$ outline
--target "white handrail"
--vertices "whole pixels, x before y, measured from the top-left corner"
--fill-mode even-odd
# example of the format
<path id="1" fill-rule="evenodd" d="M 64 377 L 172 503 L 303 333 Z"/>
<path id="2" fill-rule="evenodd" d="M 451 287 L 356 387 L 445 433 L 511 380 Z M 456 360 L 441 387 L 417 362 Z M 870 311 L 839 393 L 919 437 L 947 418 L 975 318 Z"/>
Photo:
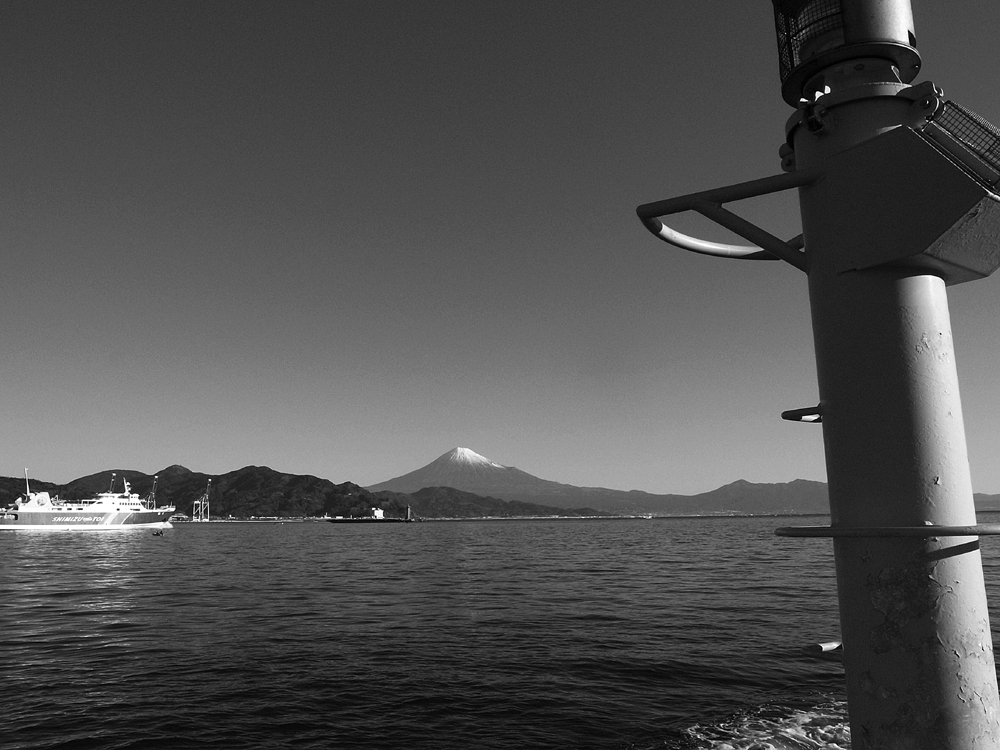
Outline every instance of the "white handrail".
<path id="1" fill-rule="evenodd" d="M 731 258 L 752 259 L 773 260 L 779 259 L 758 246 L 721 243 L 700 239 L 680 232 L 669 227 L 658 219 L 647 220 L 646 224 L 650 231 L 664 241 L 679 248 L 701 254 Z"/>

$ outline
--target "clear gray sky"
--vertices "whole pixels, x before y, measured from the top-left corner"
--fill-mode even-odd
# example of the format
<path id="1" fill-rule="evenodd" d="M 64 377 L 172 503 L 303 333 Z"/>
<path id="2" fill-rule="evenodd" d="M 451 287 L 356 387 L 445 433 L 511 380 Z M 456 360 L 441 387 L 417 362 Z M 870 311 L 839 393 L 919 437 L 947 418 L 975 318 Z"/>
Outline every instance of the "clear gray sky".
<path id="1" fill-rule="evenodd" d="M 817 403 L 805 277 L 785 264 L 726 261 L 677 252 L 646 234 L 633 213 L 640 203 L 776 173 L 788 108 L 780 98 L 771 4 L 765 0 L 449 1 L 11 1 L 0 8 L 0 237 L 4 313 L 0 336 L 0 473 L 61 481 L 115 466 L 153 472 L 175 462 L 211 474 L 254 464 L 366 485 L 411 471 L 459 444 L 544 478 L 580 485 L 695 494 L 741 478 L 759 483 L 825 478 L 820 427 L 781 422 L 780 411 Z M 952 288 L 951 301 L 975 488 L 1000 493 L 1000 278 Z M 995 50 L 1000 4 L 913 2 L 924 73 L 956 101 L 1000 124 Z M 792 196 L 739 209 L 783 237 L 800 231 Z"/>

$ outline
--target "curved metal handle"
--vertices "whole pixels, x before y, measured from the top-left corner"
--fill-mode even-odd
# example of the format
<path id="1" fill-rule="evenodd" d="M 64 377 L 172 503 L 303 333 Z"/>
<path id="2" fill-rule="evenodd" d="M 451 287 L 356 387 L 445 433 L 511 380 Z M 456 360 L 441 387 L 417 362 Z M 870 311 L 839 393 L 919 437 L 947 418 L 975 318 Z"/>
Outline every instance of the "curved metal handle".
<path id="1" fill-rule="evenodd" d="M 643 220 L 644 225 L 656 236 L 668 243 L 685 250 L 701 254 L 741 259 L 766 260 L 778 260 L 778 258 L 756 246 L 738 245 L 714 242 L 697 238 L 684 234 L 665 225 L 657 218 Z"/>
<path id="2" fill-rule="evenodd" d="M 807 270 L 806 257 L 802 251 L 803 243 L 801 235 L 786 242 L 724 208 L 722 204 L 811 184 L 823 176 L 820 170 L 812 168 L 687 195 L 643 205 L 637 208 L 637 215 L 649 231 L 659 238 L 673 245 L 696 253 L 740 259 L 763 260 L 781 259 L 802 270 Z M 665 225 L 660 217 L 689 210 L 694 210 L 756 245 L 748 246 L 713 242 L 686 235 Z"/>

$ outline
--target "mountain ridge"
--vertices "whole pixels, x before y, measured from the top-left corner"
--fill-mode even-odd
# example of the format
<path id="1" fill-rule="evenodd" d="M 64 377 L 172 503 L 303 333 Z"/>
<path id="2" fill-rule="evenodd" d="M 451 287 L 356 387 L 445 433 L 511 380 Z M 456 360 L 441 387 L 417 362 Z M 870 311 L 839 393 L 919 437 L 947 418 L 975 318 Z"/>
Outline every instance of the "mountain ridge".
<path id="1" fill-rule="evenodd" d="M 151 474 L 125 469 L 105 470 L 60 484 L 32 478 L 30 485 L 32 491 L 45 491 L 66 499 L 78 499 L 113 490 L 119 492 L 125 490 L 123 480 L 128 481 L 130 491 L 143 497 L 149 495 L 156 479 L 156 501 L 158 505 L 173 505 L 179 513 L 190 515 L 194 501 L 202 497 L 211 479 L 210 510 L 213 519 L 286 518 L 369 516 L 373 507 L 382 508 L 387 518 L 405 518 L 408 508 L 419 518 L 463 518 L 545 516 L 590 516 L 603 514 L 590 508 L 566 509 L 525 501 L 511 501 L 477 495 L 446 487 L 426 488 L 413 495 L 398 493 L 373 493 L 351 482 L 337 483 L 314 476 L 282 473 L 264 466 L 247 466 L 224 474 L 211 475 L 190 471 L 163 471 Z M 25 492 L 24 478 L 0 477 L 0 507 L 8 507 Z"/>
<path id="2" fill-rule="evenodd" d="M 506 466 L 466 448 L 455 448 L 418 469 L 368 487 L 370 491 L 388 491 L 412 493 L 426 486 L 447 486 L 476 494 L 492 496 L 510 501 L 542 503 L 564 508 L 587 507 L 618 514 L 681 514 L 757 512 L 766 513 L 824 513 L 829 509 L 825 483 L 799 479 L 790 483 L 756 484 L 741 479 L 712 491 L 695 495 L 658 494 L 637 490 L 618 490 L 601 487 L 580 487 L 537 477 L 514 467 Z"/>
<path id="3" fill-rule="evenodd" d="M 422 518 L 468 518 L 485 517 L 611 515 L 828 514 L 827 484 L 802 478 L 784 483 L 754 483 L 741 479 L 710 491 L 694 495 L 655 494 L 642 491 L 574 486 L 539 478 L 487 458 L 467 449 L 461 449 L 451 468 L 463 463 L 495 484 L 500 477 L 513 479 L 514 489 L 476 492 L 441 482 L 403 492 L 380 488 L 394 480 L 365 488 L 350 482 L 337 483 L 314 476 L 282 473 L 265 466 L 249 466 L 214 476 L 173 464 L 154 474 L 126 469 L 105 470 L 61 484 L 31 478 L 31 489 L 74 499 L 109 491 L 114 473 L 116 491 L 124 490 L 122 480 L 127 479 L 133 493 L 148 495 L 157 476 L 157 503 L 174 505 L 181 513 L 190 514 L 193 502 L 204 494 L 209 478 L 213 484 L 210 498 L 212 518 L 289 517 L 313 517 L 369 514 L 372 507 L 383 507 L 388 517 L 405 517 L 407 507 Z M 25 491 L 24 477 L 0 477 L 0 507 L 7 507 Z M 1000 495 L 974 494 L 977 511 L 1000 511 Z M 456 453 L 451 450 L 435 462 Z M 456 472 L 451 479 L 462 479 Z"/>
<path id="4" fill-rule="evenodd" d="M 504 499 L 526 500 L 524 497 L 508 498 L 495 493 L 516 491 L 523 495 L 532 497 L 547 494 L 558 494 L 558 488 L 569 488 L 570 486 L 536 477 L 511 466 L 505 466 L 465 448 L 458 447 L 441 455 L 423 467 L 395 478 L 367 487 L 371 492 L 385 490 L 408 493 L 427 487 L 445 486 L 482 495 L 495 495 Z"/>
<path id="5" fill-rule="evenodd" d="M 781 483 L 755 483 L 739 479 L 713 490 L 693 495 L 660 494 L 637 490 L 619 490 L 601 487 L 580 487 L 540 478 L 482 456 L 466 448 L 455 448 L 421 468 L 368 487 L 372 491 L 415 492 L 423 486 L 447 486 L 477 494 L 486 494 L 509 501 L 544 503 L 562 508 L 587 507 L 619 515 L 653 514 L 659 515 L 741 514 L 827 514 L 829 510 L 828 486 L 825 482 L 802 479 Z M 977 493 L 974 497 L 978 510 L 1000 510 L 1000 496 Z M 458 452 L 468 452 L 482 459 L 474 471 L 463 471 L 463 463 L 456 458 Z M 448 466 L 448 476 L 442 476 L 441 469 Z"/>

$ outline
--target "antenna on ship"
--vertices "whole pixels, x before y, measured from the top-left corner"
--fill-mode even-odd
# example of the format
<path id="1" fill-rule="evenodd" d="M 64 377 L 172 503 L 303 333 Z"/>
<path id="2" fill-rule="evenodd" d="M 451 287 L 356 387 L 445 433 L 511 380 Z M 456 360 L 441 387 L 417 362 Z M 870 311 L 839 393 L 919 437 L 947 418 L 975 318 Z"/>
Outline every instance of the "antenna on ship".
<path id="1" fill-rule="evenodd" d="M 116 476 L 116 473 L 112 473 L 110 487 L 108 491 L 109 493 L 113 493 Z"/>
<path id="2" fill-rule="evenodd" d="M 151 509 L 155 508 L 155 498 L 156 488 L 158 477 L 157 475 L 154 475 L 152 488 L 149 494 L 146 499 L 147 507 Z"/>
<path id="3" fill-rule="evenodd" d="M 26 485 L 26 497 L 30 497 L 30 490 L 28 478 L 28 468 L 24 468 L 25 481 Z"/>

